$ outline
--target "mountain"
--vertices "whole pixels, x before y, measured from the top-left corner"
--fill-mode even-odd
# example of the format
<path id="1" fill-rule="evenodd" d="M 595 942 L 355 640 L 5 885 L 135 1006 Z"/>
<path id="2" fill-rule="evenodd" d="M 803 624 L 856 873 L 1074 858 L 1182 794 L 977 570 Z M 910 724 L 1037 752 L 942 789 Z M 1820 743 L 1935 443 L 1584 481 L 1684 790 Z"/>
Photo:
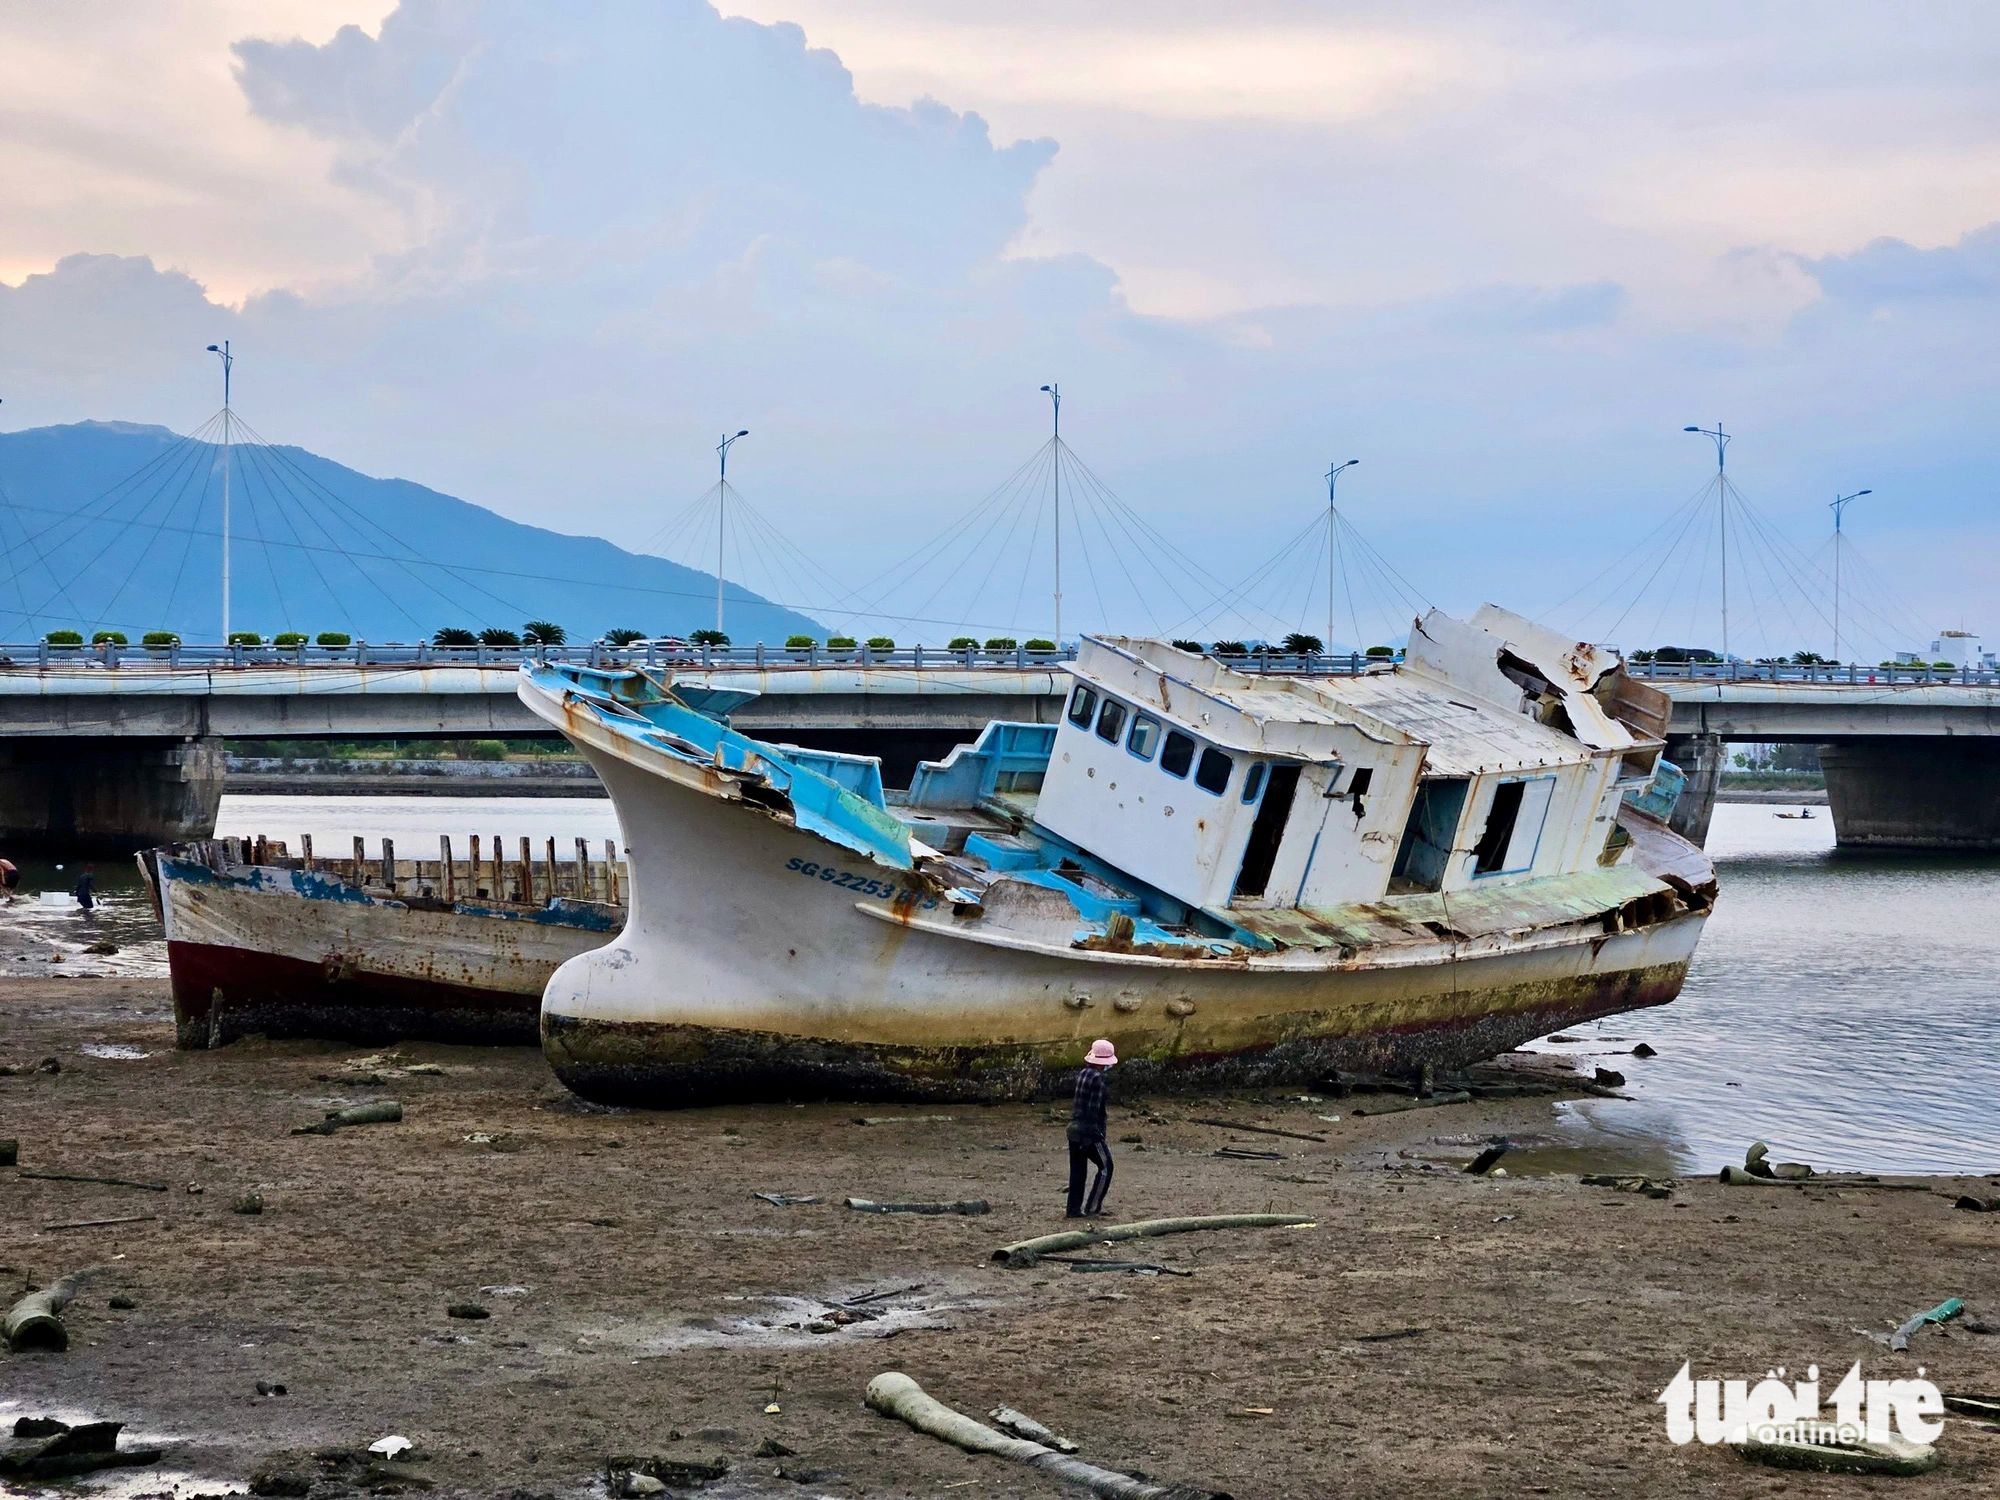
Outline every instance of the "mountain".
<path id="1" fill-rule="evenodd" d="M 231 628 L 259 633 L 340 631 L 373 642 L 424 640 L 441 627 L 520 629 L 531 618 L 556 622 L 578 643 L 617 627 L 681 636 L 714 623 L 715 576 L 662 559 L 630 553 L 606 541 L 530 526 L 406 480 L 373 478 L 298 448 L 236 442 L 230 459 Z M 0 639 L 33 641 L 51 629 L 122 629 L 135 644 L 144 631 L 172 630 L 190 642 L 219 640 L 223 463 L 215 424 L 188 438 L 160 427 L 111 422 L 86 422 L 0 434 Z M 824 634 L 816 621 L 732 584 L 725 587 L 725 627 L 734 641 L 780 643 L 791 633 Z"/>

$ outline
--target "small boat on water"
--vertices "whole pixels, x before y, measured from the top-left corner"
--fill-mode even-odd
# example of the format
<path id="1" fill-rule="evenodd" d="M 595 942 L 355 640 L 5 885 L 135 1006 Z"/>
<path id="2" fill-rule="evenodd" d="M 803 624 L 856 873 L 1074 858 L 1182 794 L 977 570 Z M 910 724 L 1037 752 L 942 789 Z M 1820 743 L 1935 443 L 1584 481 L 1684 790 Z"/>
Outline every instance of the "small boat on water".
<path id="1" fill-rule="evenodd" d="M 564 962 L 549 980 L 540 1015 L 544 1053 L 567 1086 L 597 1100 L 665 1106 L 783 1097 L 1020 1098 L 1058 1088 L 1096 1036 L 1116 1043 L 1128 1083 L 1143 1090 L 1309 1082 L 1333 1072 L 1454 1068 L 1564 1027 L 1675 998 L 1716 892 L 1709 861 L 1665 825 L 1683 778 L 1661 755 L 1669 702 L 1604 652 L 1487 605 L 1468 623 L 1434 612 L 1415 623 L 1404 661 L 1349 678 L 1251 674 L 1151 639 L 1085 638 L 1059 723 L 996 723 L 941 762 L 921 764 L 906 797 L 886 796 L 876 760 L 765 744 L 681 702 L 666 674 L 525 663 L 519 696 L 590 759 L 617 806 L 630 864 L 629 920 L 617 937 Z"/>
<path id="2" fill-rule="evenodd" d="M 573 860 L 558 860 L 555 840 L 547 840 L 539 860 L 524 837 L 515 858 L 505 858 L 501 840 L 470 839 L 461 858 L 443 838 L 437 860 L 401 859 L 386 838 L 373 859 L 356 837 L 350 857 L 317 856 L 308 837 L 292 855 L 284 841 L 262 837 L 214 839 L 145 851 L 138 860 L 165 929 L 179 1046 L 215 1047 L 246 1033 L 330 1037 L 380 1044 L 407 1038 L 486 1044 L 535 1044 L 542 990 L 558 965 L 615 937 L 624 924 L 623 867 L 609 842 L 598 860 L 578 838 Z"/>

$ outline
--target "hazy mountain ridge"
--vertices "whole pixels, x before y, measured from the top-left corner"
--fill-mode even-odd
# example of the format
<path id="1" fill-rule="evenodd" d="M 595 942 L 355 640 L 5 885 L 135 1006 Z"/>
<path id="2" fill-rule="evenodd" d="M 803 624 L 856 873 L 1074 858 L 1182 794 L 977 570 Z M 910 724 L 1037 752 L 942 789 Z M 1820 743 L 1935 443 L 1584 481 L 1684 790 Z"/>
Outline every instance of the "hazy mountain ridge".
<path id="1" fill-rule="evenodd" d="M 575 640 L 591 640 L 614 626 L 679 636 L 714 623 L 714 575 L 663 559 L 631 553 L 601 538 L 571 535 L 516 521 L 411 481 L 370 477 L 300 448 L 236 445 L 231 463 L 231 627 L 269 636 L 281 630 L 340 631 L 373 641 L 426 639 L 443 626 L 520 628 L 527 619 L 552 619 Z M 50 629 L 173 631 L 190 641 L 220 638 L 221 449 L 154 426 L 120 422 L 86 422 L 0 433 L 0 636 L 34 640 Z M 725 628 L 735 641 L 778 643 L 791 633 L 823 633 L 811 618 L 729 583 L 725 589 Z"/>

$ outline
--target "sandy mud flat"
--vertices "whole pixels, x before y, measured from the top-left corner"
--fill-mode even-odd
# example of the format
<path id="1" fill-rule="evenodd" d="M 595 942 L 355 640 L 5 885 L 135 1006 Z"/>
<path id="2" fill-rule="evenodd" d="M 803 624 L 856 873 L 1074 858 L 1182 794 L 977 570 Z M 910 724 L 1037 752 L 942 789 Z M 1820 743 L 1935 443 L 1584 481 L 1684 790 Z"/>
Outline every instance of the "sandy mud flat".
<path id="1" fill-rule="evenodd" d="M 1059 1228 L 1066 1155 L 1060 1109 L 816 1104 L 644 1114 L 579 1107 L 531 1051 L 406 1045 L 387 1057 L 347 1045 L 250 1039 L 214 1052 L 175 1052 L 163 981 L 108 978 L 0 983 L 0 1137 L 19 1138 L 21 1169 L 164 1182 L 167 1192 L 0 1174 L 0 1293 L 98 1267 L 70 1314 L 68 1352 L 0 1356 L 0 1415 L 123 1420 L 128 1441 L 164 1445 L 163 1464 L 85 1482 L 113 1495 L 242 1493 L 252 1478 L 325 1497 L 370 1486 L 358 1464 L 315 1458 L 400 1433 L 423 1455 L 372 1487 L 451 1496 L 600 1494 L 607 1454 L 728 1463 L 726 1476 L 690 1494 L 728 1496 L 1035 1496 L 1077 1493 L 1017 1464 L 966 1455 L 864 1409 L 863 1386 L 893 1368 L 969 1415 L 1013 1405 L 1077 1441 L 1093 1463 L 1244 1497 L 1992 1494 L 2000 1485 L 2000 1435 L 1954 1418 L 1932 1475 L 1895 1481 L 1800 1475 L 1751 1467 L 1729 1449 L 1670 1445 L 1656 1397 L 1685 1360 L 1699 1378 L 1757 1379 L 1818 1364 L 1827 1391 L 1856 1359 L 1870 1379 L 1927 1374 L 1947 1391 L 2000 1392 L 2000 1340 L 1964 1326 L 2000 1316 L 2000 1215 L 1954 1210 L 1958 1194 L 2000 1195 L 1996 1182 L 1945 1178 L 1892 1187 L 1732 1188 L 1684 1179 L 1666 1199 L 1536 1173 L 1532 1149 L 1499 1181 L 1459 1170 L 1489 1135 L 1532 1140 L 1555 1106 L 1537 1097 L 1357 1117 L 1354 1099 L 1113 1097 L 1110 1221 L 1219 1212 L 1310 1212 L 1318 1227 L 1177 1237 L 1099 1252 L 1191 1272 L 1189 1276 L 1002 1269 L 988 1258 L 997 1245 Z M 1971 1312 L 1894 1354 L 1865 1338 L 1955 1294 Z M 988 1199 L 986 1217 L 866 1215 L 844 1207 L 848 1195 L 880 1201 Z M 403 1122 L 293 1136 L 330 1109 L 390 1097 L 404 1105 Z M 1194 1123 L 1198 1116 L 1325 1136 L 1323 1143 Z M 1227 1147 L 1282 1153 L 1281 1161 L 1215 1156 Z M 757 1191 L 820 1199 L 777 1207 Z M 138 1223 L 47 1228 L 137 1215 Z"/>

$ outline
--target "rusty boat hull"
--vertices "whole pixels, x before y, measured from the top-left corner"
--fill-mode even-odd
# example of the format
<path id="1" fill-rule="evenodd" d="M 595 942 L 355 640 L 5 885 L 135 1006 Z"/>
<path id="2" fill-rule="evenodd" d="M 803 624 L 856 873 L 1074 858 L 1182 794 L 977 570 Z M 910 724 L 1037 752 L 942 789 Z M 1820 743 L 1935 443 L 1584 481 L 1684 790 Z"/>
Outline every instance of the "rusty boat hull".
<path id="1" fill-rule="evenodd" d="M 533 1045 L 539 1040 L 539 1005 L 547 980 L 563 962 L 617 935 L 623 911 L 611 903 L 552 898 L 542 903 L 440 899 L 431 887 L 377 890 L 329 868 L 301 869 L 296 861 L 236 854 L 240 841 L 218 841 L 151 851 L 141 859 L 165 926 L 178 1046 L 215 1047 L 247 1034 L 320 1037 L 376 1045 L 414 1039 L 485 1045 Z"/>
<path id="2" fill-rule="evenodd" d="M 1582 1021 L 1669 1002 L 1678 994 L 1713 899 L 1713 876 L 1697 849 L 1635 814 L 1636 859 L 1477 898 L 1418 896 L 1376 902 L 1260 949 L 1220 943 L 1168 951 L 1089 922 L 1059 893 L 1019 882 L 995 883 L 976 911 L 923 869 L 897 869 L 808 807 L 795 779 L 790 802 L 767 794 L 759 754 L 722 738 L 698 759 L 700 726 L 679 718 L 660 744 L 524 681 L 522 698 L 568 734 L 596 768 L 618 808 L 632 874 L 630 918 L 619 938 L 563 964 L 551 978 L 540 1013 L 543 1053 L 565 1086 L 600 1102 L 659 1107 L 818 1097 L 967 1101 L 1035 1098 L 1067 1087 L 1094 1038 L 1116 1043 L 1122 1087 L 1189 1092 L 1244 1084 L 1305 1085 L 1339 1071 L 1450 1070 Z"/>

